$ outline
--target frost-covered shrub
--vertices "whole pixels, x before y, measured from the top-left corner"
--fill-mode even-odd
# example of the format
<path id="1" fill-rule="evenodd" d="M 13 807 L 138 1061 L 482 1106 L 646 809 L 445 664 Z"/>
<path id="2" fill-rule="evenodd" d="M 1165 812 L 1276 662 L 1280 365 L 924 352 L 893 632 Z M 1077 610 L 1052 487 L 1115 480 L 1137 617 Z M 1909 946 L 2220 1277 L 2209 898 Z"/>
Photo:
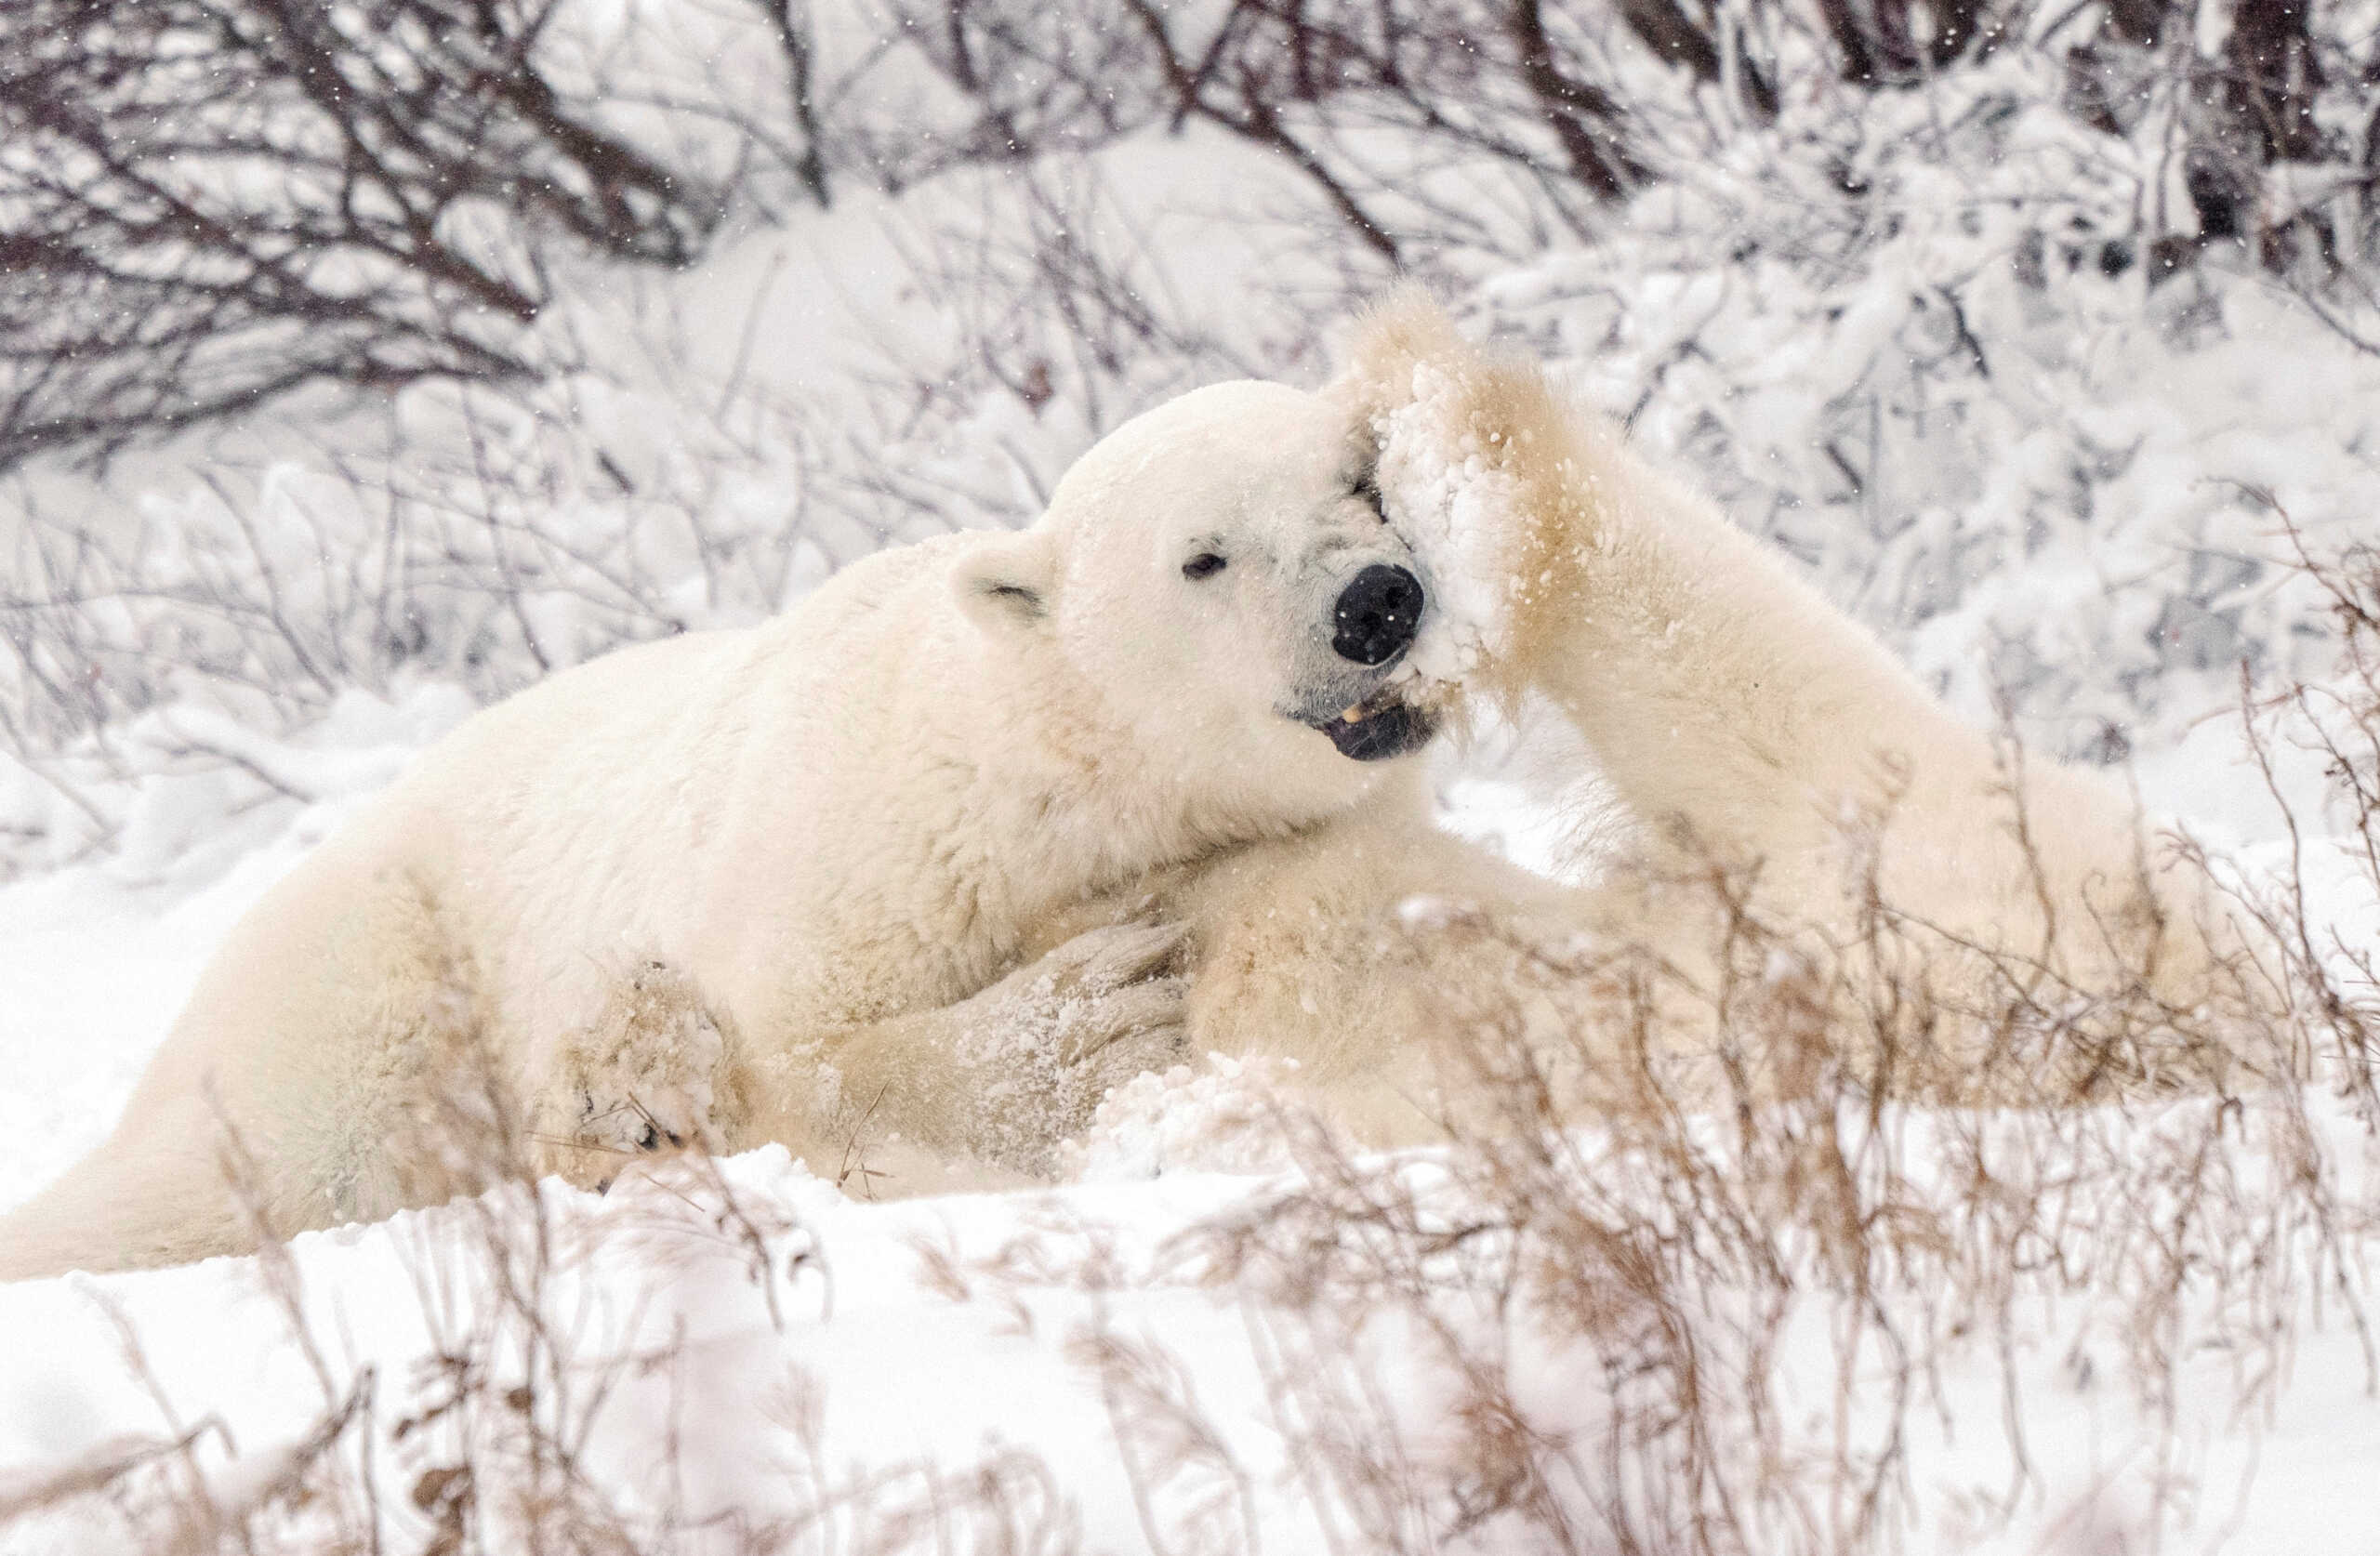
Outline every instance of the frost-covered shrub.
<path id="1" fill-rule="evenodd" d="M 321 715 L 340 690 L 452 683 L 483 701 L 625 640 L 765 614 L 855 556 L 944 528 L 1027 521 L 1075 454 L 1131 414 L 1196 383 L 1236 375 L 1321 379 L 1332 334 L 1389 271 L 1308 169 L 1208 116 L 1130 112 L 1017 162 L 870 163 L 855 123 L 934 107 L 900 134 L 944 133 L 972 111 L 923 41 L 877 48 L 873 11 L 822 6 L 807 17 L 817 132 L 833 204 L 733 231 L 685 274 L 562 264 L 536 328 L 556 372 L 543 383 L 415 386 L 367 416 L 324 408 L 148 458 L 105 486 L 42 468 L 4 497 L 21 521 L 0 536 L 0 735 L 45 778 L 22 780 L 30 858 L 60 858 L 121 824 L 106 785 L 148 759 L 111 744 L 129 719 L 195 699 L 278 738 Z M 2004 694 L 2029 742 L 2091 760 L 2159 750 L 2232 694 L 2240 664 L 2261 675 L 2296 670 L 2307 594 L 2275 569 L 2268 496 L 2315 537 L 2358 515 L 2380 360 L 2358 343 L 2357 249 L 2329 290 L 2283 286 L 2245 246 L 2172 244 L 2178 173 L 2167 151 L 2188 80 L 2158 78 L 2140 114 L 2111 129 L 2074 112 L 2064 41 L 2003 39 L 1992 56 L 1878 90 L 1841 84 L 1820 33 L 1780 23 L 1761 35 L 1778 90 L 1773 115 L 1650 53 L 1634 33 L 1561 12 L 1546 20 L 1568 71 L 1625 88 L 1647 182 L 1621 207 L 1585 208 L 1488 139 L 1400 120 L 1428 77 L 1350 75 L 1283 112 L 1380 178 L 1364 187 L 1409 263 L 1487 329 L 1550 360 L 1710 485 L 1739 521 L 1778 541 L 1977 720 Z M 591 7 L 553 55 L 565 86 L 629 81 L 606 117 L 736 188 L 739 136 L 778 137 L 781 169 L 801 162 L 760 12 L 725 1 L 683 10 Z M 1066 71 L 1091 57 L 1029 27 L 999 41 Z"/>
<path id="2" fill-rule="evenodd" d="M 2181 274 L 2154 264 L 2140 216 L 2162 175 L 2159 148 L 2101 135 L 2061 111 L 2055 59 L 2014 50 L 1916 91 L 1864 96 L 1853 113 L 1796 102 L 1775 126 L 1635 200 L 1628 225 L 1600 244 L 1516 268 L 1480 289 L 1481 311 L 1540 352 L 1574 363 L 1582 389 L 1698 473 L 1738 520 L 1810 562 L 1832 597 L 1895 642 L 1972 717 L 1988 719 L 2004 693 L 2030 736 L 2063 755 L 2112 760 L 2228 701 L 2242 661 L 2258 673 L 2297 671 L 2306 593 L 2283 582 L 2267 494 L 2317 534 L 2357 521 L 2380 420 L 2380 363 L 2249 262 L 2214 252 Z"/>

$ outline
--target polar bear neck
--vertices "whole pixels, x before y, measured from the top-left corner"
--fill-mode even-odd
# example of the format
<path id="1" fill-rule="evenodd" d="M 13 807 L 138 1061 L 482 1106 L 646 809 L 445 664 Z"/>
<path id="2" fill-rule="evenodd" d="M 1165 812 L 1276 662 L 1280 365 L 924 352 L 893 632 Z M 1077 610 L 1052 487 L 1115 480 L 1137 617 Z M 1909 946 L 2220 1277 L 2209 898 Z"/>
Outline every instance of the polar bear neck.
<path id="1" fill-rule="evenodd" d="M 1289 837 L 1325 822 L 1345 806 L 1288 799 L 1246 774 L 1238 780 L 1186 772 L 1163 754 L 1147 750 L 1079 674 L 1041 665 L 1017 674 L 1015 666 L 998 667 L 976 705 L 996 724 L 961 738 L 957 729 L 945 729 L 944 758 L 954 774 L 965 772 L 970 834 L 986 840 L 983 875 L 1009 877 L 1025 897 L 1038 900 L 1023 912 L 1126 888 L 1139 877 L 1257 841 Z"/>
<path id="2" fill-rule="evenodd" d="M 951 607 L 950 561 L 962 542 L 909 547 L 848 569 L 755 645 L 771 684 L 748 694 L 760 705 L 730 811 L 784 814 L 783 845 L 716 862 L 735 883 L 716 923 L 738 949 L 739 981 L 775 991 L 801 1019 L 849 1019 L 971 991 L 1055 918 L 1099 896 L 1141 890 L 1166 869 L 1317 824 L 1337 808 L 1276 796 L 1261 763 L 1213 761 L 1203 775 L 1149 747 L 1095 684 L 1052 652 L 991 635 Z M 782 947 L 795 943 L 900 945 L 903 972 L 886 987 L 854 990 L 832 968 L 795 969 Z M 785 754 L 832 750 L 832 760 L 787 762 Z"/>

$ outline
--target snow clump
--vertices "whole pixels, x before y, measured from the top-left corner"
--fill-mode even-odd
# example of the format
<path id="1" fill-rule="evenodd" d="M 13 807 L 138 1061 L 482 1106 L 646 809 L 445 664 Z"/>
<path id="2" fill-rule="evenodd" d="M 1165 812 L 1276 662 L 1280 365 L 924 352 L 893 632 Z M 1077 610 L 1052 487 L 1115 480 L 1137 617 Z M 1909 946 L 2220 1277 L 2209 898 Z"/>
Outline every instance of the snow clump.
<path id="1" fill-rule="evenodd" d="M 1511 608 L 1523 574 L 1515 552 L 1523 529 L 1513 510 L 1519 497 L 1517 484 L 1471 415 L 1471 397 L 1460 376 L 1426 360 L 1413 364 L 1408 398 L 1373 415 L 1370 427 L 1379 450 L 1375 479 L 1385 518 L 1412 547 L 1429 601 L 1420 635 L 1395 678 L 1449 691 L 1507 649 Z"/>
<path id="2" fill-rule="evenodd" d="M 1299 1067 L 1294 1060 L 1263 1056 L 1233 1057 L 1210 1052 L 1204 1072 L 1176 1064 L 1162 1074 L 1144 1073 L 1109 1091 L 1099 1104 L 1091 1129 L 1079 1140 L 1062 1146 L 1065 1178 L 1081 1181 L 1147 1179 L 1182 1172 L 1271 1173 L 1291 1165 L 1282 1123 L 1285 1096 Z"/>

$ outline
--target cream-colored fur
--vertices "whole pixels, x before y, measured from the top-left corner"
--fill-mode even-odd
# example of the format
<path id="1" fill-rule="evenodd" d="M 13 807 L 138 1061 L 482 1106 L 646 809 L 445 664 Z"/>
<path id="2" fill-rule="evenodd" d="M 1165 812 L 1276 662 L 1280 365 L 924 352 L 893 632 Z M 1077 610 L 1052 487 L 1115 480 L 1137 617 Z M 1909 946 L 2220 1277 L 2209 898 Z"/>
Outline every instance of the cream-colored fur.
<path id="1" fill-rule="evenodd" d="M 2027 848 L 1990 750 L 1772 554 L 1647 468 L 1527 368 L 1487 361 L 1410 299 L 1367 325 L 1347 375 L 1320 395 L 1254 383 L 1203 389 L 1130 423 L 1082 458 L 1031 531 L 932 541 L 856 564 L 772 625 L 637 647 L 565 673 L 472 719 L 262 901 L 220 950 L 107 1144 L 0 1226 L 0 1277 L 176 1261 L 439 1198 L 478 1180 L 473 1133 L 524 1140 L 539 1164 L 600 1181 L 630 1152 L 681 1141 L 731 1149 L 771 1138 L 881 1193 L 1041 1169 L 1112 1081 L 1196 1050 L 1292 1055 L 1310 1098 L 1359 1139 L 1423 1138 L 1452 1106 L 1434 1046 L 1449 995 L 1526 984 L 1530 945 L 1698 940 L 1712 918 L 1659 880 L 1704 857 L 1760 861 L 1762 901 L 1824 924 L 1856 917 L 1842 822 L 1889 808 L 1876 877 L 1949 938 L 2037 952 L 2084 982 L 2151 941 L 2179 1000 L 2209 961 L 2202 903 L 2173 875 L 2142 876 L 2122 797 L 2070 773 L 2026 774 Z M 1458 387 L 1466 426 L 1514 482 L 1514 621 L 1473 689 L 1505 700 L 1534 688 L 1575 723 L 1658 847 L 1600 890 L 1562 890 L 1435 831 L 1417 760 L 1354 761 L 1313 725 L 1393 692 L 1329 647 L 1338 592 L 1367 563 L 1458 564 L 1413 552 L 1367 491 L 1377 430 L 1425 367 Z M 1412 931 L 1415 896 L 1474 906 L 1498 933 Z M 1594 1023 L 1593 998 L 1544 1002 L 1535 1020 Z M 1194 580 L 1183 563 L 1211 552 L 1228 566 Z"/>

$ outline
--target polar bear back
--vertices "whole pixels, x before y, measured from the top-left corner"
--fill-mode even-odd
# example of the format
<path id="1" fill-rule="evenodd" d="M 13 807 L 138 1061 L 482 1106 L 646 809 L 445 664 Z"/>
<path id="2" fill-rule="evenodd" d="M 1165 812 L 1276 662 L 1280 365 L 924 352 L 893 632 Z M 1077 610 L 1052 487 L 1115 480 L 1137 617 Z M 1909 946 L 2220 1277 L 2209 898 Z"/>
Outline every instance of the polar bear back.
<path id="1" fill-rule="evenodd" d="M 879 555 L 844 572 L 787 615 L 750 629 L 693 634 L 638 646 L 558 675 L 470 720 L 392 798 L 379 823 L 458 921 L 452 932 L 483 958 L 477 974 L 501 1020 L 544 1028 L 601 999 L 623 966 L 654 957 L 685 969 L 734 1016 L 754 1024 L 870 1020 L 892 1005 L 937 1002 L 985 976 L 1006 947 L 971 947 L 935 835 L 956 828 L 970 797 L 950 785 L 947 746 L 969 741 L 965 630 L 944 607 L 943 562 L 953 540 Z"/>

